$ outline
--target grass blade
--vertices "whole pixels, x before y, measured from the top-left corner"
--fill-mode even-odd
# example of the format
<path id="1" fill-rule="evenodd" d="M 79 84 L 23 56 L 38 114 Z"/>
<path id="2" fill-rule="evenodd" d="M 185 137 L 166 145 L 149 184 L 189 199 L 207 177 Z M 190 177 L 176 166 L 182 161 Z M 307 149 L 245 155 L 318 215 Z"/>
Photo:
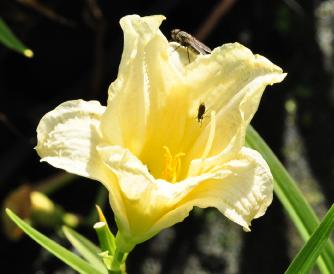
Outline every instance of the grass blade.
<path id="1" fill-rule="evenodd" d="M 18 52 L 30 58 L 33 57 L 33 52 L 24 45 L 13 33 L 2 18 L 0 16 L 0 42 L 9 48 Z"/>
<path id="2" fill-rule="evenodd" d="M 23 231 L 39 244 L 61 260 L 68 265 L 80 273 L 87 274 L 107 274 L 107 271 L 103 272 L 98 271 L 95 267 L 91 265 L 87 262 L 82 259 L 54 241 L 50 239 L 44 235 L 33 228 L 21 219 L 9 209 L 5 209 L 7 214 Z"/>
<path id="3" fill-rule="evenodd" d="M 317 229 L 312 235 L 311 237 L 297 255 L 292 262 L 285 273 L 287 274 L 304 273 L 308 273 L 314 265 L 317 258 L 324 247 L 329 238 L 334 227 L 334 204 L 327 213 L 324 219 Z"/>
<path id="4" fill-rule="evenodd" d="M 269 147 L 255 130 L 250 125 L 247 130 L 246 141 L 247 145 L 261 153 L 268 164 L 274 177 L 274 190 L 276 195 L 284 207 L 298 231 L 302 239 L 306 242 L 318 226 L 320 222 L 313 210 L 307 202 L 298 187 L 296 183 Z M 334 273 L 334 247 L 332 243 L 328 242 L 325 246 L 317 263 L 322 274 Z"/>
<path id="5" fill-rule="evenodd" d="M 64 226 L 63 231 L 66 237 L 79 253 L 83 257 L 89 262 L 102 272 L 108 271 L 99 255 L 97 254 L 101 252 L 101 251 L 98 247 L 89 240 L 77 232 L 72 229 L 68 227 Z"/>

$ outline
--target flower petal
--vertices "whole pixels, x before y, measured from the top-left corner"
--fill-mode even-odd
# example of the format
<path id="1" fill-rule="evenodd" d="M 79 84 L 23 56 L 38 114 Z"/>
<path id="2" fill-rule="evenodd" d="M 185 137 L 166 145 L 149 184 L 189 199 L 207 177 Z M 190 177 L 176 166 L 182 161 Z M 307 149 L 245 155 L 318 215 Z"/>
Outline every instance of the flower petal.
<path id="1" fill-rule="evenodd" d="M 189 67 L 189 71 L 186 76 L 189 83 L 192 83 L 193 100 L 194 100 L 193 112 L 195 116 L 200 103 L 205 103 L 206 109 L 206 116 L 203 122 L 203 129 L 201 135 L 194 141 L 191 153 L 187 156 L 191 159 L 201 158 L 210 132 L 210 113 L 214 110 L 216 119 L 215 136 L 212 142 L 210 151 L 208 157 L 219 153 L 223 156 L 230 158 L 241 149 L 244 143 L 245 130 L 256 111 L 263 92 L 266 86 L 274 84 L 282 81 L 286 75 L 282 71 L 282 69 L 272 63 L 267 59 L 259 55 L 255 55 L 247 48 L 237 43 L 233 44 L 226 44 L 214 50 L 211 55 L 199 56 Z M 188 134 L 193 135 L 193 131 Z"/>
<path id="2" fill-rule="evenodd" d="M 155 180 L 148 170 L 146 166 L 141 163 L 142 162 L 128 150 L 118 146 L 99 146 L 98 151 L 105 164 L 112 170 L 116 177 L 118 187 L 114 186 L 107 186 L 110 191 L 110 200 L 111 206 L 115 214 L 117 225 L 122 236 L 131 242 L 138 243 L 143 241 L 153 236 L 165 227 L 155 225 L 163 216 L 177 205 L 191 190 L 195 186 L 200 182 L 209 178 L 208 174 L 187 180 L 180 184 L 172 184 L 163 180 Z M 170 220 L 171 225 L 181 221 L 185 218 L 185 215 L 182 219 Z"/>
<path id="3" fill-rule="evenodd" d="M 124 48 L 118 75 L 117 79 L 110 85 L 109 90 L 108 107 L 102 121 L 101 128 L 104 135 L 109 139 L 110 143 L 119 145 L 130 148 L 133 151 L 140 151 L 142 144 L 139 140 L 142 140 L 146 129 L 148 110 L 148 83 L 146 73 L 146 69 L 145 52 L 147 43 L 159 32 L 159 27 L 164 16 L 139 17 L 138 15 L 124 16 L 120 21 L 121 26 L 124 32 Z"/>
<path id="4" fill-rule="evenodd" d="M 194 206 L 205 207 L 216 207 L 228 218 L 244 227 L 245 230 L 249 230 L 250 220 L 262 216 L 272 200 L 272 178 L 269 168 L 260 154 L 253 150 L 244 147 L 236 159 L 220 165 L 213 173 L 189 178 L 176 184 L 172 184 L 160 179 L 156 180 L 151 176 L 147 169 L 132 153 L 125 149 L 117 146 L 99 146 L 98 151 L 106 165 L 110 167 L 117 178 L 119 188 L 107 187 L 114 192 L 110 192 L 110 202 L 116 217 L 117 224 L 124 242 L 130 242 L 134 245 L 143 241 L 153 236 L 161 230 L 181 221 L 188 216 L 189 212 Z"/>
<path id="5" fill-rule="evenodd" d="M 99 127 L 101 117 L 105 110 L 105 107 L 101 106 L 98 101 L 92 101 L 74 100 L 63 103 L 45 115 L 41 120 L 37 129 L 37 135 L 38 143 L 36 147 L 37 152 L 41 158 L 41 161 L 45 161 L 54 166 L 75 174 L 103 181 L 105 177 L 101 163 L 95 148 L 100 141 L 100 136 Z"/>
<path id="6" fill-rule="evenodd" d="M 122 146 L 127 148 L 149 166 L 152 173 L 158 177 L 164 162 L 162 146 L 167 146 L 173 149 L 179 145 L 183 139 L 185 124 L 188 117 L 189 91 L 183 83 L 183 77 L 173 62 L 178 59 L 171 52 L 176 50 L 171 48 L 167 40 L 159 30 L 159 26 L 164 17 L 160 16 L 140 17 L 136 15 L 123 17 L 120 22 L 124 32 L 124 50 L 117 80 L 110 85 L 108 105 L 101 124 L 102 132 L 107 138 L 109 144 Z"/>
<path id="7" fill-rule="evenodd" d="M 104 135 L 108 137 L 110 143 L 129 148 L 134 154 L 138 155 L 146 141 L 145 137 L 147 133 L 149 115 L 153 108 L 158 108 L 163 103 L 173 81 L 177 75 L 177 71 L 173 72 L 173 69 L 168 60 L 169 45 L 167 40 L 160 31 L 159 27 L 164 17 L 160 16 L 139 17 L 138 15 L 130 15 L 122 18 L 120 22 L 122 28 L 124 32 L 124 49 L 117 79 L 110 85 L 109 92 L 108 106 L 102 122 L 102 130 Z"/>
<path id="8" fill-rule="evenodd" d="M 220 166 L 216 162 L 216 168 L 211 172 L 216 173 L 215 178 L 208 180 L 204 183 L 202 183 L 188 195 L 184 202 L 184 207 L 189 203 L 202 208 L 209 207 L 215 207 L 231 220 L 244 227 L 245 231 L 249 231 L 250 223 L 252 219 L 262 216 L 272 201 L 273 185 L 273 179 L 269 168 L 266 162 L 258 152 L 249 148 L 243 147 L 238 157 Z M 228 170 L 232 173 L 228 176 L 224 173 L 222 179 L 220 173 L 224 170 Z"/>

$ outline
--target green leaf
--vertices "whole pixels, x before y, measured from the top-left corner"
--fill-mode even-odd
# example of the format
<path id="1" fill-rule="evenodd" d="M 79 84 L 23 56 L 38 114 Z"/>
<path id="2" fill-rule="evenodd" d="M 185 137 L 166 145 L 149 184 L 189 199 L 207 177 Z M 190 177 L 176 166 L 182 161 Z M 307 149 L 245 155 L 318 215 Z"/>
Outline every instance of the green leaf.
<path id="1" fill-rule="evenodd" d="M 307 273 L 310 271 L 319 255 L 329 238 L 334 227 L 334 204 L 327 213 L 324 219 L 317 229 L 312 235 L 311 237 L 297 255 L 292 262 L 285 273 L 288 274 L 303 273 Z"/>
<path id="2" fill-rule="evenodd" d="M 80 254 L 89 262 L 93 265 L 101 272 L 107 272 L 107 269 L 102 260 L 100 256 L 98 255 L 101 251 L 96 245 L 86 238 L 77 232 L 72 229 L 68 227 L 64 226 L 63 231 L 66 237 L 79 253 Z"/>
<path id="3" fill-rule="evenodd" d="M 33 57 L 33 52 L 24 45 L 13 33 L 2 18 L 0 16 L 0 42 L 2 43 L 9 48 L 18 52 L 30 58 Z"/>
<path id="4" fill-rule="evenodd" d="M 275 155 L 264 141 L 254 129 L 250 125 L 247 130 L 246 141 L 247 145 L 261 153 L 268 164 L 274 177 L 274 191 L 290 217 L 300 235 L 305 242 L 309 239 L 311 235 L 317 228 L 320 222 L 313 210 L 307 202 L 296 183 Z M 334 273 L 334 248 L 333 244 L 328 242 L 325 246 L 317 262 L 321 273 Z"/>
<path id="5" fill-rule="evenodd" d="M 98 270 L 98 269 L 63 247 L 54 241 L 50 239 L 33 228 L 21 219 L 9 209 L 5 209 L 7 214 L 22 230 L 34 240 L 65 263 L 80 273 L 87 274 L 107 274 L 107 271 L 102 272 Z"/>

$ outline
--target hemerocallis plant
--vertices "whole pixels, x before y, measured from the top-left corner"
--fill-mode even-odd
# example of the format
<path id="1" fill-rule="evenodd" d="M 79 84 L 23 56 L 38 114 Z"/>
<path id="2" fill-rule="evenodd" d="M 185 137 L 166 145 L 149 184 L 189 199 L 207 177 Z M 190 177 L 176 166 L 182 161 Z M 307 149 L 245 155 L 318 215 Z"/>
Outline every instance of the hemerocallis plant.
<path id="1" fill-rule="evenodd" d="M 281 82 L 285 76 L 281 69 L 262 56 L 253 54 L 249 49 L 237 43 L 228 44 L 215 48 L 210 55 L 188 55 L 188 50 L 174 42 L 170 43 L 158 28 L 165 17 L 160 15 L 144 17 L 132 15 L 121 18 L 120 23 L 124 33 L 124 48 L 117 78 L 110 86 L 107 107 L 95 101 L 72 100 L 61 104 L 42 118 L 37 128 L 38 138 L 37 151 L 43 161 L 72 173 L 97 180 L 107 188 L 118 229 L 115 246 L 122 252 L 129 252 L 138 244 L 152 237 L 162 230 L 184 220 L 195 206 L 202 208 L 214 207 L 231 220 L 249 231 L 252 220 L 263 215 L 272 201 L 273 191 L 273 180 L 269 167 L 259 153 L 245 146 L 246 129 L 258 107 L 260 99 L 266 86 Z M 205 110 L 199 118 L 199 107 L 204 105 Z"/>

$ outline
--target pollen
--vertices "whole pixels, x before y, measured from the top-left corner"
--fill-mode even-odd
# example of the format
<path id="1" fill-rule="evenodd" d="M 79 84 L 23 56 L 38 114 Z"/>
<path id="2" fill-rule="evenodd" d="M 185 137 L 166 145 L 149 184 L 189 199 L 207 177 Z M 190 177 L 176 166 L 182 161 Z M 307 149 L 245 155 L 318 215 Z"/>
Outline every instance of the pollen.
<path id="1" fill-rule="evenodd" d="M 162 178 L 172 183 L 176 182 L 181 169 L 182 160 L 181 158 L 186 155 L 184 154 L 186 153 L 177 153 L 174 157 L 167 146 L 163 146 L 164 152 L 165 166 L 162 172 Z"/>

